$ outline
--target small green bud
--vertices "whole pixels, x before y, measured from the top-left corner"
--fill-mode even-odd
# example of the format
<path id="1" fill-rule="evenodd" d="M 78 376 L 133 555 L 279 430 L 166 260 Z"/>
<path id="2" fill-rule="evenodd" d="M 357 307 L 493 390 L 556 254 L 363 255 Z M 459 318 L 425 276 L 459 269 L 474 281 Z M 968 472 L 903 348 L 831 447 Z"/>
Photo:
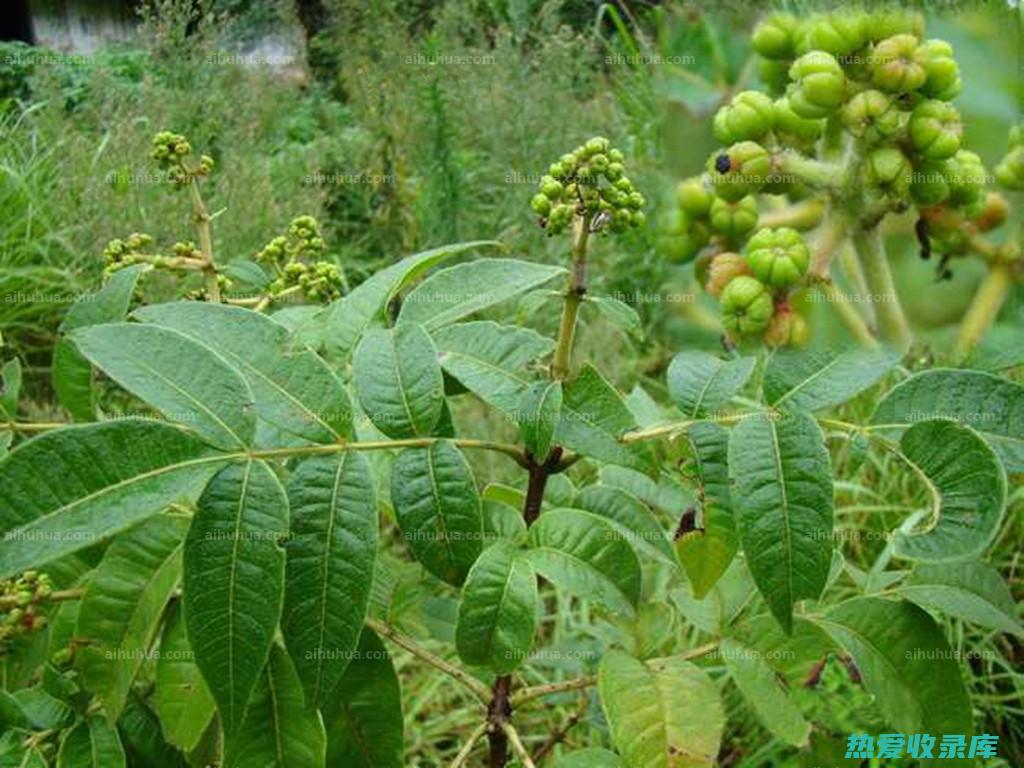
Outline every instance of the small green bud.
<path id="1" fill-rule="evenodd" d="M 862 171 L 864 185 L 880 196 L 886 196 L 896 199 L 904 198 L 908 191 L 912 174 L 912 169 L 908 160 L 898 149 L 886 147 L 874 150 L 867 156 Z"/>
<path id="2" fill-rule="evenodd" d="M 1013 190 L 1024 190 L 1024 145 L 1011 146 L 1011 149 L 995 168 L 995 177 L 997 182 L 1005 188 Z"/>
<path id="3" fill-rule="evenodd" d="M 941 162 L 926 162 L 914 170 L 911 180 L 910 189 L 911 196 L 915 203 L 922 206 L 928 206 L 937 204 L 947 199 L 950 193 L 950 189 L 944 173 L 947 164 Z"/>
<path id="4" fill-rule="evenodd" d="M 755 227 L 758 216 L 756 198 L 752 195 L 748 195 L 735 202 L 730 202 L 720 198 L 715 198 L 710 209 L 710 224 L 716 231 L 732 240 L 737 240 Z"/>
<path id="5" fill-rule="evenodd" d="M 966 150 L 959 150 L 953 157 L 946 161 L 946 168 L 945 175 L 950 187 L 949 204 L 955 206 L 968 206 L 976 203 L 982 199 L 987 176 L 983 163 L 978 155 Z"/>
<path id="6" fill-rule="evenodd" d="M 909 135 L 913 147 L 921 156 L 928 160 L 938 160 L 950 157 L 959 150 L 963 130 L 958 110 L 947 102 L 936 100 L 926 100 L 916 106 L 911 115 L 909 125 Z"/>
<path id="7" fill-rule="evenodd" d="M 676 190 L 676 198 L 680 209 L 691 218 L 702 218 L 708 214 L 712 201 L 712 194 L 698 176 L 679 183 Z"/>
<path id="8" fill-rule="evenodd" d="M 793 16 L 788 14 L 775 14 L 762 21 L 754 28 L 751 41 L 756 52 L 767 59 L 789 59 L 795 55 L 795 34 L 800 22 Z"/>
<path id="9" fill-rule="evenodd" d="M 840 13 L 813 14 L 802 26 L 799 44 L 801 52 L 813 50 L 821 50 L 837 56 L 847 55 L 861 47 L 866 42 L 866 15 L 859 12 L 838 12 Z"/>
<path id="10" fill-rule="evenodd" d="M 543 194 L 535 194 L 531 200 L 531 207 L 535 213 L 541 216 L 547 216 L 550 212 L 552 207 L 550 198 Z"/>
<path id="11" fill-rule="evenodd" d="M 927 78 L 924 66 L 925 54 L 919 47 L 917 38 L 909 34 L 897 34 L 878 43 L 873 51 L 872 81 L 878 89 L 893 93 L 908 93 L 916 90 L 922 86 Z"/>
<path id="12" fill-rule="evenodd" d="M 919 52 L 925 72 L 925 83 L 919 88 L 922 94 L 929 97 L 946 101 L 950 101 L 960 94 L 963 86 L 957 63 L 953 57 L 953 49 L 946 41 L 932 39 L 921 44 Z"/>
<path id="13" fill-rule="evenodd" d="M 769 97 L 757 91 L 743 91 L 735 96 L 729 104 L 720 108 L 716 114 L 713 124 L 714 135 L 722 143 L 728 145 L 747 140 L 757 141 L 773 129 L 773 103 Z"/>
<path id="14" fill-rule="evenodd" d="M 773 109 L 773 121 L 776 133 L 788 143 L 812 142 L 818 139 L 823 133 L 826 121 L 822 119 L 809 119 L 796 114 L 790 105 L 788 98 L 782 97 L 774 102 Z"/>
<path id="15" fill-rule="evenodd" d="M 750 336 L 761 332 L 766 328 L 774 312 L 774 305 L 771 294 L 763 283 L 751 276 L 741 275 L 733 278 L 721 292 L 720 305 L 724 325 L 729 332 L 742 336 Z"/>
<path id="16" fill-rule="evenodd" d="M 857 94 L 845 105 L 842 111 L 843 124 L 851 134 L 871 144 L 879 143 L 896 135 L 903 124 L 903 117 L 892 98 L 879 90 L 868 90 Z"/>
<path id="17" fill-rule="evenodd" d="M 824 51 L 813 50 L 805 54 L 795 61 L 788 72 L 794 84 L 789 95 L 789 102 L 792 109 L 799 116 L 811 119 L 828 117 L 842 101 L 844 96 L 845 78 L 841 67 L 835 57 Z"/>
<path id="18" fill-rule="evenodd" d="M 794 285 L 806 274 L 810 261 L 810 252 L 799 233 L 794 229 L 785 227 L 774 229 L 761 229 L 752 236 L 746 245 L 746 259 L 752 275 L 765 284 L 777 289 L 784 290 Z"/>

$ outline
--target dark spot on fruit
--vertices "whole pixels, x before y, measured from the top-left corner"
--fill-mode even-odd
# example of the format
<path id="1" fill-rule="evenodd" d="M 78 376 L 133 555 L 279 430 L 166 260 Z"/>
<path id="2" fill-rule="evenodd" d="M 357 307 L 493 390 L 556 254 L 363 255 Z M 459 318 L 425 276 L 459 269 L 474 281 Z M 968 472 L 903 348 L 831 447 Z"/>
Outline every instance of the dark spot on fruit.
<path id="1" fill-rule="evenodd" d="M 728 155 L 722 152 L 715 160 L 715 167 L 718 172 L 723 174 L 727 172 L 731 169 L 731 161 Z"/>

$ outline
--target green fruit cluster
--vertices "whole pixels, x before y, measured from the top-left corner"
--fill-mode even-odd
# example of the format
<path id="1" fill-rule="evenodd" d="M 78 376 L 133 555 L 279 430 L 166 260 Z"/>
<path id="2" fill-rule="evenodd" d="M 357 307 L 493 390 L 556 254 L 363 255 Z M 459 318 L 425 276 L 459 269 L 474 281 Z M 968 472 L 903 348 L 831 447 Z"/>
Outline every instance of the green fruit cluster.
<path id="1" fill-rule="evenodd" d="M 1009 147 L 1007 153 L 995 168 L 995 177 L 997 182 L 1005 188 L 1019 191 L 1024 190 L 1024 123 L 1011 129 L 1009 136 Z"/>
<path id="2" fill-rule="evenodd" d="M 683 263 L 690 261 L 706 246 L 713 243 L 736 248 L 756 226 L 758 218 L 757 200 L 752 194 L 734 198 L 719 195 L 709 177 L 692 177 L 679 183 L 676 189 L 674 204 L 669 206 L 658 222 L 658 247 L 661 254 L 673 261 Z"/>
<path id="3" fill-rule="evenodd" d="M 117 238 L 108 242 L 102 253 L 104 264 L 104 274 L 107 275 L 131 265 L 149 261 L 149 256 L 146 251 L 154 240 L 150 235 L 142 233 L 133 233 L 123 239 Z"/>
<path id="4" fill-rule="evenodd" d="M 577 216 L 584 219 L 592 229 L 620 233 L 645 223 L 645 215 L 642 210 L 646 201 L 625 174 L 624 155 L 604 137 L 594 137 L 550 165 L 548 173 L 541 178 L 537 192 L 531 200 L 531 208 L 539 217 L 539 223 L 551 236 L 567 230 Z"/>
<path id="5" fill-rule="evenodd" d="M 269 285 L 268 292 L 273 297 L 299 289 L 306 299 L 314 302 L 335 300 L 341 297 L 344 287 L 344 278 L 339 265 L 321 258 L 326 254 L 326 244 L 321 234 L 318 222 L 312 216 L 305 215 L 295 218 L 290 224 L 286 234 L 273 238 L 256 256 L 257 261 L 265 263 L 274 270 L 276 277 Z"/>
<path id="6" fill-rule="evenodd" d="M 151 157 L 167 175 L 173 186 L 180 188 L 194 179 L 209 176 L 214 166 L 214 161 L 209 155 L 202 155 L 194 165 L 186 160 L 192 152 L 192 146 L 183 135 L 167 131 L 160 131 L 153 137 L 152 144 Z"/>
<path id="7" fill-rule="evenodd" d="M 47 617 L 39 612 L 39 605 L 46 601 L 52 592 L 52 582 L 47 574 L 29 570 L 15 578 L 0 581 L 0 656 L 13 640 L 23 635 L 44 628 L 47 623 Z"/>

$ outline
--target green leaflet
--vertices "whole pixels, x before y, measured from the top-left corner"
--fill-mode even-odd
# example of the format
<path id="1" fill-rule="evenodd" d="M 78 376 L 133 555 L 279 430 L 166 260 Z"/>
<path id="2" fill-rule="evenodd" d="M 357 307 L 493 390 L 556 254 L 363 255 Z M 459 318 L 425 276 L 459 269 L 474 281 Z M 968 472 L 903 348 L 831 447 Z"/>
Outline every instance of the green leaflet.
<path id="1" fill-rule="evenodd" d="M 381 314 L 385 307 L 411 282 L 437 264 L 472 249 L 500 245 L 493 241 L 475 241 L 464 243 L 447 245 L 412 255 L 373 275 L 340 300 L 325 308 L 322 317 L 323 339 L 327 352 L 333 357 L 346 357 L 355 346 L 360 337 Z"/>
<path id="2" fill-rule="evenodd" d="M 286 645 L 312 705 L 323 706 L 339 680 L 358 642 L 367 610 L 378 540 L 378 515 L 375 482 L 367 457 L 355 451 L 311 458 L 301 463 L 288 481 L 287 489 L 291 511 L 291 533 L 286 548 L 285 591 L 282 630 Z"/>
<path id="3" fill-rule="evenodd" d="M 719 653 L 730 675 L 744 697 L 750 704 L 765 727 L 778 738 L 793 746 L 805 746 L 808 742 L 811 729 L 800 710 L 776 678 L 775 672 L 765 661 L 760 651 L 746 646 L 730 638 L 724 638 L 721 643 Z"/>
<path id="4" fill-rule="evenodd" d="M 563 396 L 561 382 L 536 382 L 523 391 L 516 414 L 520 432 L 525 448 L 537 462 L 544 462 L 550 454 L 558 421 L 561 416 L 561 409 Z"/>
<path id="5" fill-rule="evenodd" d="M 640 597 L 641 583 L 640 565 L 631 546 L 609 521 L 590 512 L 567 508 L 546 510 L 530 528 L 528 538 L 529 550 L 523 555 L 540 574 L 573 595 L 600 603 L 612 611 L 631 615 Z"/>
<path id="6" fill-rule="evenodd" d="M 177 331 L 212 349 L 240 372 L 252 389 L 257 417 L 291 435 L 316 442 L 330 442 L 352 435 L 352 407 L 344 384 L 318 356 L 309 350 L 287 353 L 289 334 L 286 328 L 263 314 L 237 307 L 205 302 L 176 302 L 145 307 L 133 313 L 138 319 Z"/>
<path id="7" fill-rule="evenodd" d="M 433 336 L 444 371 L 490 405 L 511 414 L 516 412 L 524 391 L 533 378 L 524 371 L 527 365 L 551 352 L 554 344 L 550 339 L 526 328 L 501 325 L 488 321 L 476 321 L 446 326 L 436 331 Z"/>
<path id="8" fill-rule="evenodd" d="M 16 420 L 17 408 L 22 382 L 22 371 L 20 362 L 16 358 L 8 361 L 0 367 L 0 422 Z"/>
<path id="9" fill-rule="evenodd" d="M 378 637 L 368 628 L 364 628 L 357 653 L 323 710 L 328 742 L 327 765 L 349 768 L 403 768 L 403 714 L 399 682 L 388 652 Z"/>
<path id="10" fill-rule="evenodd" d="M 485 546 L 497 540 L 504 539 L 518 545 L 525 545 L 527 534 L 527 527 L 522 515 L 521 506 L 513 507 L 503 502 L 487 499 L 485 495 L 482 499 L 482 507 L 484 524 Z"/>
<path id="11" fill-rule="evenodd" d="M 224 459 L 192 434 L 165 423 L 140 419 L 127 420 L 67 428 L 44 434 L 23 444 L 0 462 L 0 540 L 0 578 L 42 564 L 93 544 L 165 508 L 168 504 L 197 492 L 211 475 L 224 463 Z"/>
<path id="12" fill-rule="evenodd" d="M 802 412 L 791 412 L 778 419 L 760 416 L 746 418 L 731 430 L 728 452 L 729 471 L 734 484 L 732 498 L 739 526 L 740 536 L 752 576 L 773 614 L 787 632 L 791 629 L 793 603 L 804 598 L 817 598 L 825 586 L 832 560 L 833 492 L 831 463 L 820 428 L 811 416 Z"/>
<path id="13" fill-rule="evenodd" d="M 661 525 L 650 509 L 637 498 L 624 490 L 610 486 L 593 485 L 582 489 L 573 502 L 575 507 L 592 513 L 607 520 L 616 530 L 637 552 L 638 556 L 651 557 L 674 565 L 676 561 L 672 547 Z"/>
<path id="14" fill-rule="evenodd" d="M 702 600 L 730 565 L 738 549 L 738 536 L 732 503 L 728 464 L 729 431 L 718 425 L 708 422 L 692 425 L 685 434 L 692 448 L 693 462 L 701 492 L 699 526 L 704 530 L 687 533 L 677 540 L 675 546 L 676 553 L 690 580 L 695 598 Z"/>
<path id="15" fill-rule="evenodd" d="M 162 726 L 163 733 L 168 742 L 188 753 L 196 748 L 214 715 L 215 703 L 196 663 L 187 637 L 183 611 L 179 604 L 175 604 L 168 615 L 160 643 L 161 652 L 156 665 L 155 680 L 154 705 Z"/>
<path id="16" fill-rule="evenodd" d="M 725 405 L 746 383 L 754 369 L 755 357 L 745 357 L 728 360 L 723 360 L 705 352 L 694 351 L 677 354 L 670 364 L 667 375 L 669 391 L 674 402 L 687 417 L 696 417 L 711 414 Z"/>
<path id="17" fill-rule="evenodd" d="M 990 446 L 973 430 L 950 421 L 930 421 L 916 424 L 904 433 L 900 442 L 901 451 L 920 471 L 932 494 L 933 507 L 931 519 L 921 531 L 896 531 L 893 542 L 895 553 L 900 556 L 920 560 L 945 560 L 977 554 L 985 548 L 995 535 L 1001 522 L 1006 498 L 1006 477 L 998 458 Z"/>
<path id="18" fill-rule="evenodd" d="M 226 467 L 211 481 L 202 495 L 184 546 L 184 607 L 188 636 L 197 663 L 215 699 L 225 733 L 231 735 L 238 729 L 269 652 L 281 612 L 285 555 L 279 543 L 288 533 L 288 500 L 284 490 L 268 464 L 251 460 Z"/>
<path id="19" fill-rule="evenodd" d="M 405 297 L 397 322 L 398 326 L 411 323 L 420 324 L 430 332 L 494 305 L 508 300 L 566 273 L 565 268 L 511 259 L 478 259 L 442 269 L 431 275 Z"/>
<path id="20" fill-rule="evenodd" d="M 71 337 L 81 353 L 123 387 L 164 414 L 170 421 L 187 425 L 215 446 L 224 449 L 242 448 L 251 442 L 255 427 L 252 392 L 240 374 L 220 356 L 207 347 L 178 332 L 156 326 L 132 323 L 117 323 L 87 327 L 74 333 Z"/>
<path id="21" fill-rule="evenodd" d="M 923 607 L 965 620 L 983 627 L 1022 636 L 1024 629 L 1017 618 L 1013 596 L 998 570 L 984 562 L 966 561 L 951 565 L 918 565 L 895 590 L 897 594 Z"/>
<path id="22" fill-rule="evenodd" d="M 147 768 L 186 768 L 187 764 L 184 755 L 164 739 L 158 717 L 137 694 L 131 694 L 117 725 L 129 765 L 143 765 Z"/>
<path id="23" fill-rule="evenodd" d="M 93 325 L 118 322 L 123 319 L 128 310 L 137 281 L 145 267 L 141 265 L 135 265 L 118 271 L 112 275 L 105 285 L 96 292 L 82 296 L 72 305 L 61 324 L 53 358 L 52 379 L 58 402 L 78 421 L 86 422 L 95 420 L 94 392 L 91 366 L 66 336 L 72 332 Z"/>
<path id="24" fill-rule="evenodd" d="M 915 374 L 890 390 L 878 405 L 872 419 L 874 424 L 905 428 L 918 422 L 939 419 L 953 420 L 976 430 L 998 453 L 1008 472 L 1024 472 L 1024 386 L 1000 377 L 976 371 L 937 369 Z"/>
<path id="25" fill-rule="evenodd" d="M 400 453 L 392 469 L 391 496 L 397 520 L 407 543 L 415 557 L 431 573 L 453 585 L 460 585 L 482 550 L 483 524 L 480 498 L 470 466 L 458 448 L 450 441 L 438 441 L 427 448 L 407 449 Z"/>
<path id="26" fill-rule="evenodd" d="M 618 650 L 609 650 L 603 657 L 599 668 L 598 687 L 602 706 L 616 747 L 630 768 L 698 768 L 714 765 L 719 750 L 724 723 L 724 713 L 717 688 L 707 674 L 692 664 L 678 657 L 654 660 L 645 664 Z"/>
<path id="27" fill-rule="evenodd" d="M 899 352 L 885 349 L 856 349 L 843 352 L 828 350 L 779 350 L 769 358 L 765 371 L 763 385 L 766 402 L 777 408 L 815 411 L 836 406 L 845 402 L 876 383 L 897 364 L 902 356 Z"/>
<path id="28" fill-rule="evenodd" d="M 241 727 L 225 744 L 225 768 L 324 768 L 326 753 L 326 736 L 321 715 L 314 706 L 307 706 L 303 689 L 290 657 L 281 647 L 275 644 L 271 649 L 270 655 L 251 700 Z"/>
<path id="29" fill-rule="evenodd" d="M 605 296 L 585 296 L 585 305 L 593 305 L 600 314 L 613 324 L 629 337 L 634 338 L 638 337 L 642 331 L 642 325 L 640 316 L 632 306 L 616 298 Z"/>
<path id="30" fill-rule="evenodd" d="M 17 731 L 7 731 L 0 740 L 0 768 L 47 768 L 47 761 L 40 751 L 36 747 L 26 748 L 23 743 L 27 735 Z"/>
<path id="31" fill-rule="evenodd" d="M 463 586 L 456 627 L 455 640 L 459 655 L 465 663 L 475 666 L 485 666 L 495 674 L 509 674 L 521 665 L 529 655 L 536 629 L 539 598 L 536 577 L 532 567 L 512 543 L 499 541 L 483 552 L 471 569 Z"/>
<path id="32" fill-rule="evenodd" d="M 814 620 L 851 654 L 869 690 L 893 730 L 904 733 L 925 732 L 936 734 L 966 734 L 969 742 L 972 729 L 971 708 L 955 656 L 942 631 L 924 611 L 910 603 L 863 597 L 845 601 Z M 967 760 L 940 760 L 935 765 L 969 765 Z"/>
<path id="33" fill-rule="evenodd" d="M 562 407 L 555 434 L 555 441 L 577 452 L 600 461 L 642 470 L 651 466 L 652 458 L 649 449 L 641 444 L 626 446 L 619 442 L 619 437 L 628 430 L 635 428 L 636 423 L 622 396 L 591 365 L 586 365 L 574 378 L 563 385 Z"/>
<path id="34" fill-rule="evenodd" d="M 586 748 L 568 753 L 560 757 L 553 768 L 626 768 L 626 763 L 617 754 L 601 748 Z"/>
<path id="35" fill-rule="evenodd" d="M 367 332 L 356 349 L 353 360 L 353 378 L 360 405 L 373 424 L 387 436 L 397 439 L 430 435 L 438 424 L 445 403 L 442 373 L 434 343 L 423 328 L 413 323 L 393 329 L 374 329 Z"/>
<path id="36" fill-rule="evenodd" d="M 132 683 L 155 639 L 162 613 L 180 579 L 182 546 L 189 520 L 182 516 L 159 515 L 145 520 L 116 538 L 106 551 L 99 565 L 89 578 L 79 612 L 76 630 L 76 642 L 84 643 L 74 656 L 83 686 L 102 700 L 107 718 L 112 725 L 117 721 L 128 697 Z"/>
<path id="37" fill-rule="evenodd" d="M 12 693 L 27 718 L 33 730 L 58 730 L 71 725 L 75 718 L 75 712 L 67 702 L 53 695 L 40 683 L 31 687 L 20 689 Z"/>
<path id="38" fill-rule="evenodd" d="M 126 763 L 124 751 L 117 731 L 99 716 L 89 716 L 87 719 L 80 721 L 64 735 L 57 757 L 57 768 L 124 768 Z"/>

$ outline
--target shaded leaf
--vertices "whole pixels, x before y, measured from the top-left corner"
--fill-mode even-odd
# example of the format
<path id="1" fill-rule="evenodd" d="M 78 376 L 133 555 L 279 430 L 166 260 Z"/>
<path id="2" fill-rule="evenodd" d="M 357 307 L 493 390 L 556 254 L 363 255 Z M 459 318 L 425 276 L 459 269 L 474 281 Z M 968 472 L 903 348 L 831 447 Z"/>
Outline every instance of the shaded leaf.
<path id="1" fill-rule="evenodd" d="M 674 402 L 686 416 L 693 418 L 712 414 L 725 405 L 746 383 L 754 369 L 755 357 L 744 357 L 728 360 L 723 360 L 705 352 L 691 351 L 677 354 L 670 363 L 667 375 L 669 391 Z"/>
<path id="2" fill-rule="evenodd" d="M 1000 572 L 985 562 L 967 561 L 953 565 L 918 565 L 895 590 L 897 594 L 923 607 L 941 612 L 987 628 L 1018 635 L 1024 635 L 1024 629 L 1017 618 L 1014 599 Z"/>
<path id="3" fill-rule="evenodd" d="M 196 663 L 187 637 L 184 616 L 180 604 L 176 604 L 169 613 L 160 642 L 160 653 L 156 666 L 153 702 L 161 724 L 164 736 L 168 742 L 188 753 L 197 747 L 215 712 L 215 703 Z"/>

